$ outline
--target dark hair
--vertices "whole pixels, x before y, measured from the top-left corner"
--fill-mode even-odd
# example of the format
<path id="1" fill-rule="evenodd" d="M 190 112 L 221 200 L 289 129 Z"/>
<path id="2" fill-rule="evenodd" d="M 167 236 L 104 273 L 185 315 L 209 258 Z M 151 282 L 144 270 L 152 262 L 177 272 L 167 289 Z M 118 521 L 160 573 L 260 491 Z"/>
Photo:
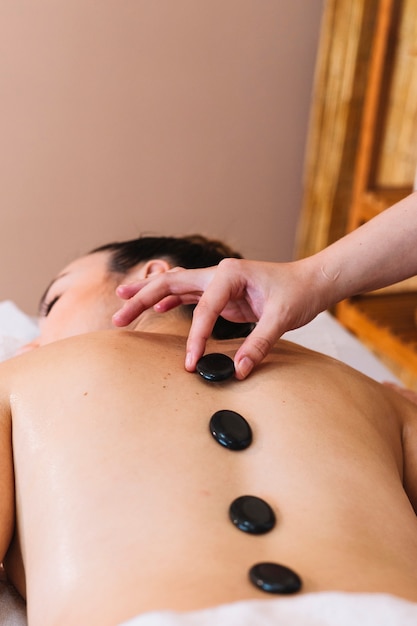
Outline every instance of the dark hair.
<path id="1" fill-rule="evenodd" d="M 122 242 L 115 242 L 101 246 L 92 250 L 91 254 L 98 252 L 111 252 L 108 266 L 110 272 L 124 275 L 139 263 L 158 258 L 168 258 L 174 266 L 180 266 L 186 269 L 208 267 L 216 265 L 223 259 L 228 257 L 241 258 L 243 257 L 221 241 L 208 239 L 200 234 L 181 237 L 166 237 L 144 236 Z M 217 320 L 211 335 L 216 339 L 227 339 L 245 337 L 254 329 L 254 323 L 233 323 L 220 316 Z M 191 319 L 195 304 L 182 306 Z"/>

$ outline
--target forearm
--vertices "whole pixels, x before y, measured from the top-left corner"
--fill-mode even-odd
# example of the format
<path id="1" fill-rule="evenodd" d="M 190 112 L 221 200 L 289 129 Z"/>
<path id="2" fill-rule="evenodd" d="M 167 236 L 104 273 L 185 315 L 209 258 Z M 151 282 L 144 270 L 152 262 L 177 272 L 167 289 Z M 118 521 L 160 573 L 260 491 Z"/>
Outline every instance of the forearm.
<path id="1" fill-rule="evenodd" d="M 382 213 L 362 226 L 315 255 L 305 260 L 314 276 L 318 287 L 322 292 L 326 307 L 330 307 L 346 297 L 387 286 L 417 274 L 417 193 L 414 193 Z"/>

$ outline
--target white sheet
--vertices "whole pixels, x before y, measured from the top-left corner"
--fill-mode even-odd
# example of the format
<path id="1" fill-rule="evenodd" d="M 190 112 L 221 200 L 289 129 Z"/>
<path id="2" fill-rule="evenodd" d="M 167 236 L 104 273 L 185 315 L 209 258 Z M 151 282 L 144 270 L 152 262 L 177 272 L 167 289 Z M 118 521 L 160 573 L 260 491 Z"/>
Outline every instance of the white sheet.
<path id="1" fill-rule="evenodd" d="M 376 380 L 380 382 L 388 381 L 400 384 L 397 377 L 367 348 L 351 333 L 347 330 L 328 312 L 322 312 L 313 321 L 301 328 L 286 333 L 283 338 L 338 359 Z"/>
<path id="2" fill-rule="evenodd" d="M 15 354 L 16 350 L 25 344 L 33 340 L 39 333 L 37 324 L 35 320 L 21 311 L 12 301 L 2 301 L 0 304 L 0 361 L 10 358 Z"/>
<path id="3" fill-rule="evenodd" d="M 298 625 L 303 626 L 350 626 L 355 623 L 366 625 L 391 626 L 397 625 L 406 626 L 417 626 L 417 607 L 390 597 L 341 594 L 314 594 L 306 614 L 306 596 L 299 596 L 295 602 L 284 599 L 279 602 L 279 614 L 274 614 L 276 602 L 263 602 L 258 604 L 244 603 L 216 609 L 197 615 L 187 614 L 180 616 L 161 614 L 150 614 L 128 622 L 129 626 L 203 626 L 217 624 L 224 626 L 251 626 L 262 623 L 262 626 Z M 361 371 L 376 380 L 398 382 L 396 378 L 375 356 L 347 331 L 328 313 L 324 312 L 305 327 L 285 334 L 284 338 L 338 359 Z M 38 330 L 35 320 L 21 311 L 12 301 L 0 302 L 0 361 L 12 357 L 17 349 L 37 336 Z M 26 626 L 24 604 L 16 595 L 0 578 L 0 626 Z M 338 617 L 333 601 L 338 595 L 343 602 L 339 605 L 345 607 Z M 343 622 L 343 610 L 348 610 L 349 619 Z M 364 617 L 369 611 L 369 619 L 375 616 L 375 621 L 365 621 Z M 414 621 L 409 621 L 409 613 Z"/>
<path id="4" fill-rule="evenodd" d="M 125 622 L 121 626 L 357 626 L 417 626 L 417 604 L 384 594 L 359 594 L 335 592 L 321 592 L 261 601 L 244 601 L 189 613 L 155 612 L 144 614 Z"/>

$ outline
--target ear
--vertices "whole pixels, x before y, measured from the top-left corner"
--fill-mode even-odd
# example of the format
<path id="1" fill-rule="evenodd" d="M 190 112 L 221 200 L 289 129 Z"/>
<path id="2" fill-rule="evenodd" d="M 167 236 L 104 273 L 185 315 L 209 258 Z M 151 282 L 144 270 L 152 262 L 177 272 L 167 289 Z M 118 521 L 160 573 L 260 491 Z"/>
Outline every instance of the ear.
<path id="1" fill-rule="evenodd" d="M 138 264 L 129 275 L 129 280 L 137 280 L 147 278 L 153 275 L 161 274 L 166 272 L 172 269 L 172 265 L 166 260 L 162 258 L 158 258 L 156 259 L 152 259 L 144 263 Z"/>

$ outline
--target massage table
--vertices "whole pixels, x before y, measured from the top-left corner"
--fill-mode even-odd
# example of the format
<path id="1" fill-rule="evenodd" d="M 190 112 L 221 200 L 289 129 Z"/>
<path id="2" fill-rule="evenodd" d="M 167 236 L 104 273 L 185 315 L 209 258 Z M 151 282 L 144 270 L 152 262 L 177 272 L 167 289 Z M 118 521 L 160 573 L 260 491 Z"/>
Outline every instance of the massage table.
<path id="1" fill-rule="evenodd" d="M 364 594 L 337 592 L 321 592 L 274 599 L 244 601 L 200 611 L 181 614 L 168 611 L 147 613 L 125 622 L 123 626 L 320 626 L 350 626 L 355 623 L 364 626 L 417 626 L 417 605 L 386 594 Z M 352 367 L 380 382 L 388 381 L 400 384 L 397 378 L 362 344 L 328 312 L 323 312 L 303 328 L 285 333 L 284 338 L 343 361 Z M 2 301 L 0 305 L 0 361 L 11 358 L 17 349 L 37 336 L 38 330 L 36 320 L 24 313 L 11 301 Z M 7 583 L 0 569 L 0 626 L 26 626 L 25 606 L 21 599 Z"/>

